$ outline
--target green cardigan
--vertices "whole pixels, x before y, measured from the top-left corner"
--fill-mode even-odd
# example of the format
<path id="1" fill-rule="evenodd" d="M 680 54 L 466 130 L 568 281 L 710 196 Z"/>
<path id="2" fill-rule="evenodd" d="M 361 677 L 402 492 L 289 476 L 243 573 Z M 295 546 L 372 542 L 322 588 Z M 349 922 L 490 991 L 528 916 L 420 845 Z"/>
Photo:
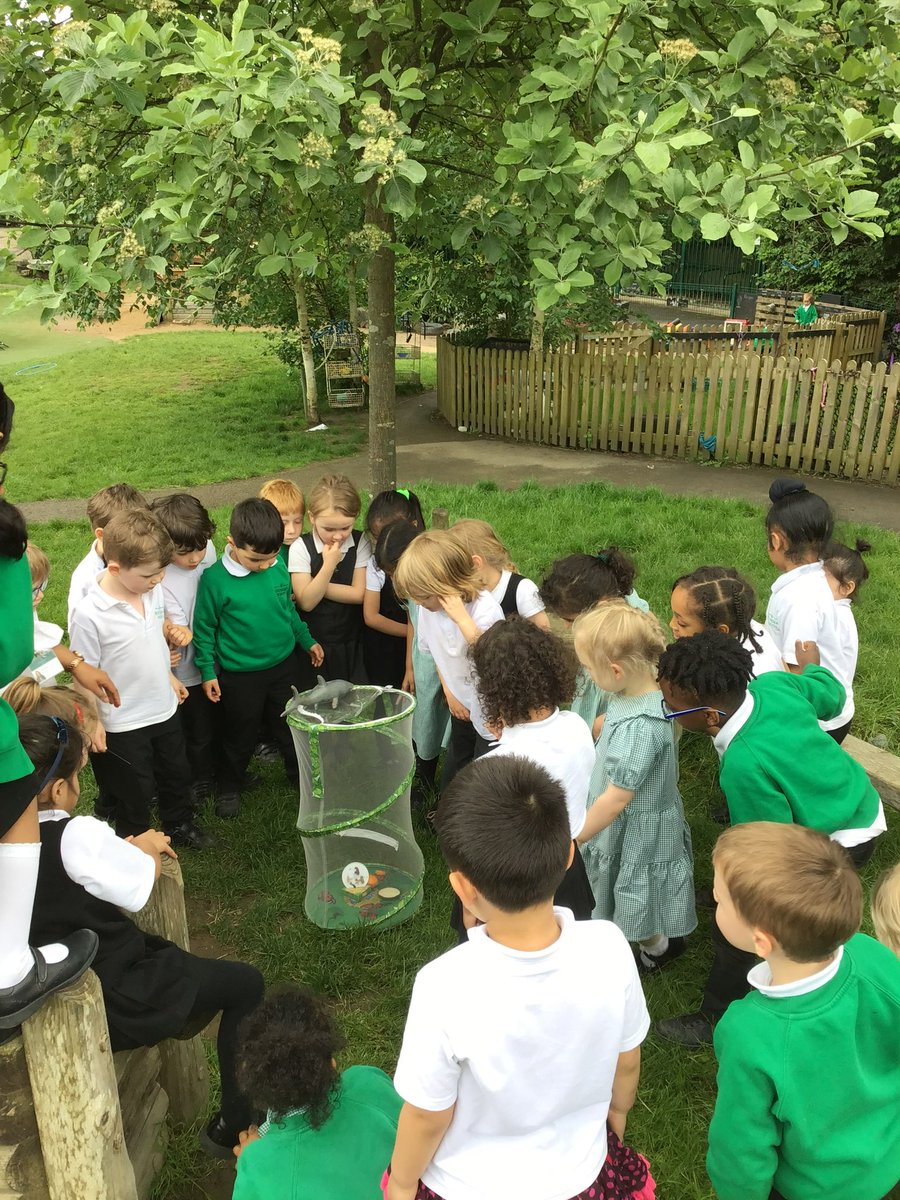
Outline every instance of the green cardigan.
<path id="1" fill-rule="evenodd" d="M 846 944 L 837 975 L 819 988 L 804 995 L 774 998 L 756 991 L 732 1004 L 717 1025 L 713 1039 L 718 1060 L 718 1098 L 709 1131 L 708 1172 L 719 1200 L 767 1200 L 773 1187 L 791 1200 L 881 1200 L 900 1179 L 900 963 L 886 947 L 859 933 Z"/>
<path id="2" fill-rule="evenodd" d="M 808 665 L 800 676 L 785 672 L 767 672 L 748 684 L 754 702 L 751 716 L 725 749 L 720 766 L 720 784 L 727 800 L 732 824 L 765 820 L 802 825 L 830 834 L 839 830 L 867 828 L 877 819 L 880 800 L 864 769 L 818 725 L 818 720 L 833 717 L 842 710 L 845 694 L 842 685 L 826 668 Z"/>
<path id="3" fill-rule="evenodd" d="M 31 590 L 31 577 L 27 560 L 24 555 L 17 560 L 0 556 L 0 687 L 4 687 L 20 675 L 30 664 L 34 655 L 34 623 Z M 34 768 L 18 738 L 18 723 L 15 713 L 4 700 L 0 697 L 0 784 L 19 780 L 33 773 Z"/>
<path id="4" fill-rule="evenodd" d="M 402 1102 L 387 1075 L 373 1067 L 355 1066 L 343 1071 L 332 1114 L 320 1128 L 313 1130 L 302 1110 L 285 1116 L 280 1123 L 271 1122 L 264 1137 L 247 1146 L 239 1158 L 232 1200 L 382 1200 L 380 1181 L 391 1159 Z"/>

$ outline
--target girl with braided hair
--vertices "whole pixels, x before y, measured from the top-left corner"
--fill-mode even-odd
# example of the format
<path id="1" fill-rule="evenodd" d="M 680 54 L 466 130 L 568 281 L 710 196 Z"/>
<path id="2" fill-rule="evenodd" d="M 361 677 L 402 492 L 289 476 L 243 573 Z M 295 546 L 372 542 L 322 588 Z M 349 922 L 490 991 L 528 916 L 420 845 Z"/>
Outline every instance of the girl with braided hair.
<path id="1" fill-rule="evenodd" d="M 784 663 L 770 633 L 753 619 L 756 601 L 755 591 L 749 581 L 733 568 L 717 566 L 704 566 L 674 581 L 671 598 L 672 616 L 669 625 L 675 638 L 689 637 L 706 630 L 717 630 L 733 637 L 753 655 L 753 676 L 757 677 L 768 671 L 784 671 Z"/>

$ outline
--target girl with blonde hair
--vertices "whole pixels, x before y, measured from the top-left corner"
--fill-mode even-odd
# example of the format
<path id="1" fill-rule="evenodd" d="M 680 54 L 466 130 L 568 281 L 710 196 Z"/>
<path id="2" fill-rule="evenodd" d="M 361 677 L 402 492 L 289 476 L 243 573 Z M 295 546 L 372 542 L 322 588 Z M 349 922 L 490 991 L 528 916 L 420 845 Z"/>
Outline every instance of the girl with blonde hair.
<path id="1" fill-rule="evenodd" d="M 507 549 L 489 523 L 479 519 L 463 519 L 454 523 L 451 530 L 466 546 L 478 571 L 483 586 L 499 603 L 505 616 L 518 615 L 549 632 L 550 627 L 544 604 L 536 584 L 518 573 Z"/>

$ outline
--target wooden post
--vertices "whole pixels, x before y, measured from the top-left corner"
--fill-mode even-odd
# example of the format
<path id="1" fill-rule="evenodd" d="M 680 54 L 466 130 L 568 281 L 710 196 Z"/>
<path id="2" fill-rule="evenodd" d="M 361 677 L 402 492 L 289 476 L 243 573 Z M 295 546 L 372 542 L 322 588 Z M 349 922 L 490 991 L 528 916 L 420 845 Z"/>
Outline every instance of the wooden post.
<path id="1" fill-rule="evenodd" d="M 46 1174 L 48 1200 L 138 1200 L 134 1172 L 126 1149 L 115 1073 L 100 983 L 90 970 L 73 985 L 51 997 L 23 1027 L 23 1038 Z"/>
<path id="2" fill-rule="evenodd" d="M 0 1046 L 0 1196 L 12 1200 L 38 1200 L 48 1195 L 48 1188 L 22 1038 L 17 1037 Z"/>
<path id="3" fill-rule="evenodd" d="M 168 1039 L 160 1043 L 160 1082 L 169 1099 L 169 1111 L 175 1123 L 191 1123 L 205 1108 L 208 1100 L 209 1086 L 207 1062 L 199 1034 L 186 1040 Z M 184 900 L 183 878 L 177 860 L 164 859 L 161 873 L 146 905 L 133 919 L 143 931 L 169 940 L 189 952 L 189 938 Z"/>
<path id="4" fill-rule="evenodd" d="M 431 526 L 433 530 L 448 530 L 450 526 L 449 521 L 449 513 L 447 508 L 439 507 L 432 510 Z"/>

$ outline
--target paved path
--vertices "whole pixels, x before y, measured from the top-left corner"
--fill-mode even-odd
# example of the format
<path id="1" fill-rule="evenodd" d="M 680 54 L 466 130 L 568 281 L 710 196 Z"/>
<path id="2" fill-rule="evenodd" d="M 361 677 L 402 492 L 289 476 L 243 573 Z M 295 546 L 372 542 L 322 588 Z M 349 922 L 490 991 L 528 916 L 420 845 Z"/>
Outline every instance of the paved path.
<path id="1" fill-rule="evenodd" d="M 410 486 L 425 480 L 450 484 L 469 484 L 490 480 L 505 488 L 514 488 L 529 479 L 548 486 L 599 480 L 618 487 L 657 487 L 670 494 L 741 499 L 764 506 L 770 482 L 784 473 L 760 467 L 725 467 L 643 456 L 582 451 L 508 442 L 456 431 L 437 414 L 434 392 L 398 400 L 398 480 Z M 900 532 L 900 490 L 872 484 L 816 478 L 811 485 L 830 502 L 839 520 L 865 522 Z M 326 470 L 339 470 L 361 484 L 369 477 L 366 451 L 353 455 L 278 473 L 294 480 L 306 492 Z M 189 489 L 209 507 L 229 505 L 256 492 L 270 475 L 196 486 Z M 83 520 L 85 513 L 85 500 L 50 500 L 20 504 L 29 522 L 41 522 L 54 519 Z M 150 496 L 166 494 L 171 488 L 153 491 Z"/>

